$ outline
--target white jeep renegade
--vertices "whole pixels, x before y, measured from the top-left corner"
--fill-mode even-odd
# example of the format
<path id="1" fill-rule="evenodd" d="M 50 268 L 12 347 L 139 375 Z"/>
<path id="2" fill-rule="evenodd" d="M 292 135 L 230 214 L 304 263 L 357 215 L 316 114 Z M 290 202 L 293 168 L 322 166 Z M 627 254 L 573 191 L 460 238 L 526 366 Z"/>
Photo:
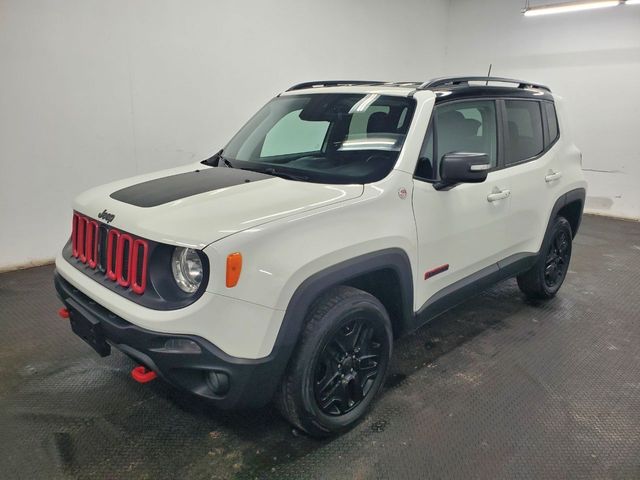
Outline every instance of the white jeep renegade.
<path id="1" fill-rule="evenodd" d="M 567 274 L 572 244 L 582 217 L 586 186 L 581 169 L 581 154 L 570 137 L 559 99 L 546 87 L 527 82 L 485 77 L 455 77 L 416 83 L 353 81 L 313 82 L 294 86 L 269 102 L 216 154 L 201 163 L 127 179 L 89 190 L 75 200 L 71 238 L 56 260 L 55 285 L 73 330 L 104 357 L 114 345 L 141 365 L 131 373 L 141 383 L 158 376 L 223 408 L 256 407 L 275 399 L 282 414 L 296 426 L 316 436 L 343 431 L 362 418 L 383 383 L 394 340 L 497 281 L 514 276 L 525 295 L 545 299 L 555 295 Z"/>

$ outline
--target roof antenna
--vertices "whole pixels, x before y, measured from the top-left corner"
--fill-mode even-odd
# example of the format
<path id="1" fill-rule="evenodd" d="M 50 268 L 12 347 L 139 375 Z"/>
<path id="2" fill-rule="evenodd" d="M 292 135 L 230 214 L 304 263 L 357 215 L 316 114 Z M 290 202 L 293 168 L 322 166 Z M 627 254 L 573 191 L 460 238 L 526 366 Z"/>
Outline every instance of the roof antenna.
<path id="1" fill-rule="evenodd" d="M 488 84 L 490 77 L 492 68 L 492 64 L 490 64 L 487 76 L 486 84 L 484 85 L 488 86 Z"/>

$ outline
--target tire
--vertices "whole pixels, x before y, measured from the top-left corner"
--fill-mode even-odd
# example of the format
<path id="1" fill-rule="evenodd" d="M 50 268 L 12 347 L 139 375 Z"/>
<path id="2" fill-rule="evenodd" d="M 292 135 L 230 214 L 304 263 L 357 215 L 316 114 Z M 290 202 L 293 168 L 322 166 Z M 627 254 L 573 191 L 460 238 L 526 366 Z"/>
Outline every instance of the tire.
<path id="1" fill-rule="evenodd" d="M 309 311 L 301 337 L 290 362 L 276 397 L 276 405 L 282 415 L 295 426 L 315 437 L 324 437 L 350 429 L 362 419 L 383 384 L 392 350 L 392 334 L 391 323 L 386 309 L 374 296 L 353 287 L 340 286 L 320 296 Z"/>
<path id="2" fill-rule="evenodd" d="M 570 224 L 564 217 L 559 216 L 555 218 L 554 222 L 545 238 L 538 258 L 535 265 L 529 270 L 517 277 L 518 286 L 527 297 L 535 299 L 549 299 L 555 296 L 565 279 L 568 269 L 572 251 L 572 232 Z"/>

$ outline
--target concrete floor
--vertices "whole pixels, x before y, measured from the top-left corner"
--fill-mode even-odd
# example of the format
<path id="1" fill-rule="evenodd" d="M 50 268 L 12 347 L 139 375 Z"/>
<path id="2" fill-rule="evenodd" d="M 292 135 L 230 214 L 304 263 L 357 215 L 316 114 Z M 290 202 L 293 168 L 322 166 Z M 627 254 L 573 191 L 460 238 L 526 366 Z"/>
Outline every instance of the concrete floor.
<path id="1" fill-rule="evenodd" d="M 0 478 L 168 478 L 462 478 L 572 478 L 640 479 L 640 224 L 587 216 L 575 243 L 571 270 L 557 298 L 544 304 L 525 301 L 513 280 L 503 283 L 460 306 L 396 344 L 392 371 L 384 392 L 364 422 L 343 437 L 322 441 L 312 440 L 293 430 L 270 408 L 252 412 L 223 413 L 158 381 L 145 386 L 133 382 L 128 375 L 133 363 L 117 351 L 103 360 L 71 332 L 67 323 L 56 316 L 59 305 L 52 286 L 52 266 L 0 275 Z"/>

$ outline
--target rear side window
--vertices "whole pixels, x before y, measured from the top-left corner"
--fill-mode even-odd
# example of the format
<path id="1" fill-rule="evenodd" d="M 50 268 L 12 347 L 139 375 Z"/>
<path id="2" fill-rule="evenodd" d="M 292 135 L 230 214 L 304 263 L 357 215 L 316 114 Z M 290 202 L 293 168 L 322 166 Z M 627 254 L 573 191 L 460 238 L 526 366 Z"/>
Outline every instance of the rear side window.
<path id="1" fill-rule="evenodd" d="M 507 147 L 506 164 L 512 164 L 534 157 L 542 152 L 544 148 L 543 129 L 541 107 L 540 103 L 536 101 L 506 100 L 505 102 L 507 122 L 507 130 L 506 134 L 507 142 Z"/>
<path id="2" fill-rule="evenodd" d="M 554 104 L 549 102 L 542 103 L 543 104 L 546 115 L 547 122 L 549 134 L 547 143 L 545 147 L 547 147 L 555 142 L 559 135 L 558 125 L 556 112 Z"/>

